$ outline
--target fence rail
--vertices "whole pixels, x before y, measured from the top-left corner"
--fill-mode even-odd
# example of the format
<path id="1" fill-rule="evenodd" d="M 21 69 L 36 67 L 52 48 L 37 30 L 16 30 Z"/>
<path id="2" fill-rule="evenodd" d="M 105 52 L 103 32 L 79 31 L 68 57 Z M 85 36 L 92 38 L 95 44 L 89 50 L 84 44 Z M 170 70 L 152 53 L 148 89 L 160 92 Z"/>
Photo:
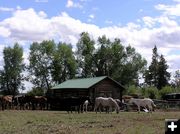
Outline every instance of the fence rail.
<path id="1" fill-rule="evenodd" d="M 180 100 L 176 101 L 178 100 L 174 101 L 174 100 L 169 101 L 165 100 L 159 100 L 155 99 L 153 100 L 157 107 L 157 109 L 168 109 L 166 110 L 170 109 L 174 110 L 172 109 L 176 110 L 180 110 Z"/>

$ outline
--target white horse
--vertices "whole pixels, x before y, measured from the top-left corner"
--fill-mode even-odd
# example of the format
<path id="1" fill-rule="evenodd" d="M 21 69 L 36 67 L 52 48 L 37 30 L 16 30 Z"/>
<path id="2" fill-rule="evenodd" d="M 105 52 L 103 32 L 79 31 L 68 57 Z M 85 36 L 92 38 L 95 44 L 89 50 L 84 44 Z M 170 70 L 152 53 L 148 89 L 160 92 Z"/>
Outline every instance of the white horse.
<path id="1" fill-rule="evenodd" d="M 140 112 L 140 107 L 142 107 L 149 110 L 151 112 L 154 110 L 152 109 L 156 107 L 156 106 L 153 101 L 153 100 L 149 98 L 139 99 L 131 98 L 129 101 L 129 103 L 137 105 L 138 109 L 138 112 Z"/>
<path id="2" fill-rule="evenodd" d="M 87 110 L 89 102 L 87 99 L 83 104 L 83 113 L 84 111 L 87 112 Z"/>
<path id="3" fill-rule="evenodd" d="M 108 108 L 108 113 L 109 111 L 110 108 L 112 112 L 112 108 L 115 107 L 117 113 L 119 113 L 120 108 L 119 107 L 119 106 L 116 101 L 112 98 L 111 97 L 107 98 L 101 97 L 97 97 L 95 100 L 94 112 L 95 110 L 97 114 L 97 110 L 101 105 L 104 109 L 104 107 L 107 108 Z M 100 112 L 101 114 L 101 109 Z"/>

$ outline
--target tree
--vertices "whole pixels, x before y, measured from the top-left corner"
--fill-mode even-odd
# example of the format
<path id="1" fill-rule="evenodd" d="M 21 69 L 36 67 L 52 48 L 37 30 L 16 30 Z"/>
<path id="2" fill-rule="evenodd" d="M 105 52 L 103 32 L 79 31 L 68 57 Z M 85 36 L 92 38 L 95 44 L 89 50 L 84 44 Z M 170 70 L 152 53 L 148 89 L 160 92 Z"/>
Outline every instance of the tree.
<path id="1" fill-rule="evenodd" d="M 180 86 L 180 70 L 176 70 L 175 72 L 173 84 L 176 88 L 179 88 Z"/>
<path id="2" fill-rule="evenodd" d="M 152 61 L 150 65 L 148 70 L 146 70 L 145 77 L 145 82 L 149 85 L 151 85 L 157 87 L 158 83 L 158 60 L 159 56 L 157 52 L 157 47 L 156 46 L 153 48 Z"/>
<path id="3" fill-rule="evenodd" d="M 134 85 L 138 86 L 139 82 L 139 78 L 140 74 L 141 74 L 145 71 L 145 67 L 147 63 L 147 61 L 143 58 L 142 57 L 139 53 L 136 52 L 135 48 L 134 48 L 129 45 L 129 47 L 128 45 L 125 49 L 124 55 L 122 60 L 121 58 L 122 65 L 122 69 L 119 74 L 120 74 L 119 82 L 120 80 L 121 82 L 121 83 L 128 86 L 133 84 Z"/>
<path id="4" fill-rule="evenodd" d="M 61 83 L 66 80 L 69 79 L 71 79 L 75 77 L 77 65 L 76 66 L 76 61 L 72 51 L 72 47 L 71 46 L 64 43 L 59 43 L 57 47 L 57 49 L 54 54 L 52 65 L 52 72 L 51 70 L 53 80 L 57 83 Z"/>
<path id="5" fill-rule="evenodd" d="M 44 90 L 41 88 L 38 87 L 34 88 L 26 93 L 28 94 L 26 95 L 33 96 L 43 96 L 44 94 Z"/>
<path id="6" fill-rule="evenodd" d="M 109 39 L 105 37 L 107 36 L 103 35 L 102 37 L 99 37 L 97 43 L 98 41 L 98 45 L 99 47 L 96 52 L 95 51 L 93 58 L 94 56 L 93 60 L 95 64 L 95 75 L 97 76 L 101 76 L 105 75 L 110 76 L 111 64 L 112 57 L 111 48 L 111 43 Z"/>
<path id="7" fill-rule="evenodd" d="M 163 55 L 161 55 L 160 58 L 160 60 L 158 64 L 158 83 L 157 87 L 158 89 L 162 89 L 162 87 L 164 87 L 168 85 L 169 83 L 168 82 L 170 79 L 170 74 L 171 73 L 167 72 L 168 66 L 165 59 Z"/>
<path id="8" fill-rule="evenodd" d="M 129 85 L 132 83 L 138 83 L 139 75 L 144 69 L 146 64 L 146 60 L 142 58 L 140 54 L 136 52 L 134 48 L 130 46 L 124 47 L 121 43 L 120 39 L 117 38 L 112 41 L 109 40 L 104 34 L 103 36 L 98 38 L 97 42 L 95 42 L 90 38 L 88 33 L 82 33 L 79 41 L 77 45 L 78 50 L 76 54 L 77 59 L 80 69 L 82 69 L 82 73 L 81 73 L 83 77 L 96 76 L 102 76 L 104 75 L 109 76 L 116 80 L 124 85 Z M 95 50 L 95 43 L 97 47 Z"/>
<path id="9" fill-rule="evenodd" d="M 79 69 L 78 67 L 78 71 L 82 78 L 83 77 L 89 77 L 94 75 L 93 60 L 94 51 L 95 49 L 94 44 L 95 44 L 94 40 L 91 39 L 88 33 L 84 32 L 82 34 L 81 32 L 80 38 L 77 44 L 77 49 L 76 54 L 77 62 Z"/>
<path id="10" fill-rule="evenodd" d="M 30 47 L 30 52 L 29 59 L 30 63 L 28 68 L 30 73 L 32 77 L 31 78 L 31 82 L 37 87 L 41 88 L 45 90 L 50 89 L 52 82 L 51 71 L 51 67 L 53 59 L 53 55 L 55 51 L 56 45 L 54 42 L 55 41 L 42 41 L 41 43 L 33 42 Z"/>
<path id="11" fill-rule="evenodd" d="M 3 89 L 4 94 L 8 94 L 15 95 L 20 91 L 18 91 L 21 86 L 24 90 L 23 86 L 22 81 L 24 78 L 22 74 L 22 70 L 23 72 L 25 65 L 24 67 L 23 60 L 23 48 L 18 45 L 20 44 L 16 43 L 15 44 L 13 47 L 14 48 L 9 47 L 5 47 L 3 51 L 4 59 L 4 68 L 0 73 L 0 79 L 1 89 Z"/>
<path id="12" fill-rule="evenodd" d="M 153 49 L 153 52 L 151 65 L 150 65 L 148 70 L 146 70 L 145 77 L 145 82 L 149 85 L 154 86 L 159 89 L 160 89 L 165 86 L 168 85 L 168 82 L 170 78 L 170 74 L 171 73 L 167 72 L 168 66 L 165 59 L 163 55 L 159 56 L 157 52 L 157 48 L 156 45 Z"/>

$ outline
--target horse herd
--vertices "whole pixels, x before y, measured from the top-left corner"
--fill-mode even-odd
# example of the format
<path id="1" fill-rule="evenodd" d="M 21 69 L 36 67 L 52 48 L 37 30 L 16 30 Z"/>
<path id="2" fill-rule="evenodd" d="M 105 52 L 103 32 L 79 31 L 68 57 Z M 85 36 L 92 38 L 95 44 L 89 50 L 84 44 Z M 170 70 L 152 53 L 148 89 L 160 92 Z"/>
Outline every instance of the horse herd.
<path id="1" fill-rule="evenodd" d="M 142 108 L 147 111 L 152 112 L 156 106 L 153 101 L 149 98 L 140 99 L 130 98 L 126 104 L 118 99 L 114 99 L 110 97 L 104 98 L 106 97 L 98 97 L 93 101 L 88 97 L 75 97 L 59 98 L 40 96 L 35 96 L 21 95 L 15 96 L 7 95 L 5 96 L 0 96 L 0 109 L 3 110 L 9 109 L 18 110 L 50 110 L 55 108 L 53 107 L 57 107 L 68 112 L 76 111 L 79 113 L 83 112 L 87 112 L 88 110 L 98 112 L 106 111 L 107 113 L 111 112 L 115 110 L 118 114 L 120 110 L 121 109 L 130 104 L 133 104 L 137 106 L 138 110 L 139 113 L 141 108 Z"/>
<path id="2" fill-rule="evenodd" d="M 40 109 L 42 110 L 46 108 L 47 100 L 47 98 L 43 96 L 34 96 L 22 95 L 14 96 L 10 95 L 6 95 L 4 96 L 0 96 L 0 104 L 1 110 L 12 109 L 17 109 L 22 110 L 29 109 L 33 110 Z"/>

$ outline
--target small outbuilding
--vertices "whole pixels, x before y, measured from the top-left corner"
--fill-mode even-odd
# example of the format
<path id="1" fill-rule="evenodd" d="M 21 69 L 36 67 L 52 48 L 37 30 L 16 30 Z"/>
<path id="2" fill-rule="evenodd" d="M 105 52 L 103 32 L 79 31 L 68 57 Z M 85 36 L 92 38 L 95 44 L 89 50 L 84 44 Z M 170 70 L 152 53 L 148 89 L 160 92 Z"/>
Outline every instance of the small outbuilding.
<path id="1" fill-rule="evenodd" d="M 49 93 L 51 94 L 51 97 L 60 98 L 73 97 L 77 97 L 88 96 L 93 100 L 97 97 L 111 97 L 115 99 L 122 99 L 122 93 L 125 88 L 119 83 L 111 78 L 107 76 L 103 76 L 99 77 L 85 78 L 78 79 L 74 79 L 68 80 L 54 87 L 53 87 Z"/>

